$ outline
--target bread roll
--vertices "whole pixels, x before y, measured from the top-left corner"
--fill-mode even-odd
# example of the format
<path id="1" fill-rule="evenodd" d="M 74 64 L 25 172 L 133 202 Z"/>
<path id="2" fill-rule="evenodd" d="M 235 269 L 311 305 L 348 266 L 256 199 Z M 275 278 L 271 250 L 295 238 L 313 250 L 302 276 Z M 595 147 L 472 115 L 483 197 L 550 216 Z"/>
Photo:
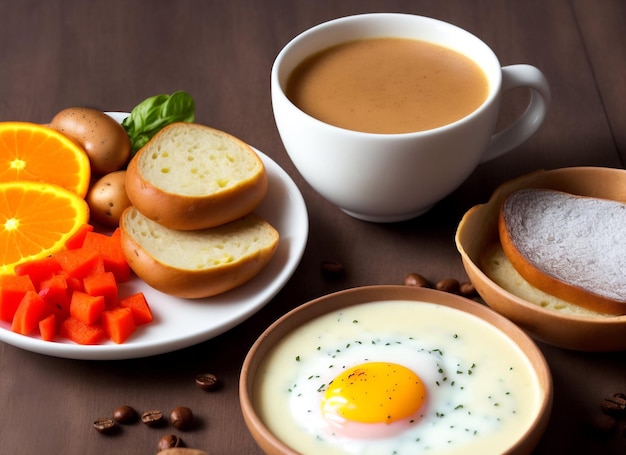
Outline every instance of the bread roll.
<path id="1" fill-rule="evenodd" d="M 149 218 L 171 229 L 195 230 L 213 227 L 235 220 L 254 210 L 266 194 L 268 181 L 263 162 L 250 146 L 229 134 L 203 125 L 182 122 L 170 124 L 157 133 L 133 158 L 128 165 L 125 185 L 128 198 L 136 208 Z"/>
<path id="2" fill-rule="evenodd" d="M 213 296 L 237 287 L 246 282 L 259 273 L 271 259 L 275 252 L 279 241 L 279 234 L 270 224 L 255 214 L 249 214 L 232 222 L 213 228 L 191 231 L 173 230 L 165 227 L 146 217 L 134 207 L 130 207 L 124 211 L 120 221 L 121 243 L 124 254 L 132 270 L 149 285 L 164 293 L 183 298 L 200 298 Z"/>
<path id="3" fill-rule="evenodd" d="M 498 225 L 501 245 L 506 256 L 522 277 L 535 287 L 551 295 L 594 311 L 613 314 L 626 314 L 626 221 L 626 204 L 615 201 L 573 195 L 553 190 L 535 189 L 523 189 L 512 192 L 504 201 L 500 211 Z"/>

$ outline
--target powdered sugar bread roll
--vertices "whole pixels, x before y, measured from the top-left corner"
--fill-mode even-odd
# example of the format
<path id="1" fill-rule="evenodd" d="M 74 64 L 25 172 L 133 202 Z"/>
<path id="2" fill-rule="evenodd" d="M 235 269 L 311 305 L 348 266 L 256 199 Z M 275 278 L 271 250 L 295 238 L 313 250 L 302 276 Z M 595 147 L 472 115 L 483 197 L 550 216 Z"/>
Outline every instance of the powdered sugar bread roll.
<path id="1" fill-rule="evenodd" d="M 512 192 L 503 203 L 500 211 L 498 225 L 501 245 L 507 257 L 521 276 L 535 287 L 559 298 L 596 311 L 613 314 L 626 314 L 626 204 L 616 201 L 574 195 L 553 190 L 537 189 L 522 189 Z"/>
<path id="2" fill-rule="evenodd" d="M 125 184 L 128 197 L 132 204 L 147 217 L 171 229 L 194 230 L 214 227 L 237 219 L 254 210 L 265 196 L 268 185 L 268 180 L 262 160 L 248 144 L 224 132 L 202 125 L 191 123 L 174 123 L 162 129 L 133 157 L 128 166 Z"/>

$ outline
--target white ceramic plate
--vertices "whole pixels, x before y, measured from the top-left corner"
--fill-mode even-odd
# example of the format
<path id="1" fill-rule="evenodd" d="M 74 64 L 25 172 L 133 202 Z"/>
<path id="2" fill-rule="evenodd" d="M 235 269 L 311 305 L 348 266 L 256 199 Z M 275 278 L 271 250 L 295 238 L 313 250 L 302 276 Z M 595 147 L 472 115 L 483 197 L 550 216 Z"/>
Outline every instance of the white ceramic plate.
<path id="1" fill-rule="evenodd" d="M 53 356 L 78 359 L 105 360 L 145 357 L 181 349 L 210 339 L 241 323 L 255 313 L 274 297 L 287 282 L 300 262 L 308 237 L 308 213 L 301 193 L 289 175 L 266 155 L 257 150 L 266 167 L 269 180 L 268 193 L 256 212 L 270 222 L 280 233 L 280 241 L 275 255 L 261 273 L 240 287 L 226 293 L 208 299 L 190 300 L 176 298 L 159 292 L 137 278 L 121 285 L 120 295 L 127 295 L 140 291 L 144 293 L 153 312 L 154 320 L 149 324 L 142 326 L 123 344 L 108 342 L 98 345 L 83 346 L 67 341 L 50 342 L 41 340 L 38 336 L 24 336 L 12 332 L 9 323 L 0 322 L 0 341 L 30 351 Z"/>

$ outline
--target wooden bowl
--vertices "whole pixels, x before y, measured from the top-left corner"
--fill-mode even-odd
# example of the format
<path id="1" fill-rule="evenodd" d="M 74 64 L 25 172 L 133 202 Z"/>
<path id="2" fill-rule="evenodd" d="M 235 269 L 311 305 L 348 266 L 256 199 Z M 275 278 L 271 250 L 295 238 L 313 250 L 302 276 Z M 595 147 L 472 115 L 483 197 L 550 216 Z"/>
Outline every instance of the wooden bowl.
<path id="1" fill-rule="evenodd" d="M 350 289 L 324 296 L 300 306 L 286 314 L 271 325 L 256 341 L 245 358 L 241 372 L 239 388 L 240 402 L 244 419 L 251 434 L 264 453 L 271 455 L 294 455 L 299 453 L 282 441 L 270 431 L 255 408 L 255 384 L 259 370 L 264 359 L 277 343 L 288 334 L 307 322 L 322 315 L 362 303 L 386 301 L 406 301 L 425 302 L 457 309 L 481 319 L 495 328 L 519 348 L 536 379 L 537 389 L 534 398 L 538 404 L 532 414 L 532 420 L 519 439 L 512 442 L 507 454 L 524 454 L 531 453 L 545 431 L 552 408 L 553 395 L 552 380 L 547 362 L 533 340 L 514 324 L 486 306 L 459 296 L 430 289 L 406 286 L 388 285 L 377 285 Z M 445 327 L 446 321 L 442 321 L 441 326 Z"/>
<path id="2" fill-rule="evenodd" d="M 598 317 L 568 314 L 545 308 L 518 297 L 506 291 L 488 277 L 481 268 L 481 256 L 489 245 L 499 241 L 497 223 L 500 206 L 508 194 L 515 190 L 523 188 L 544 188 L 558 190 L 578 195 L 626 201 L 626 171 L 619 169 L 592 167 L 572 167 L 546 171 L 538 171 L 507 182 L 498 188 L 487 203 L 473 207 L 463 216 L 456 233 L 456 244 L 468 276 L 487 305 L 517 324 L 535 339 L 558 347 L 581 351 L 596 352 L 620 351 L 626 349 L 626 316 L 616 316 Z"/>

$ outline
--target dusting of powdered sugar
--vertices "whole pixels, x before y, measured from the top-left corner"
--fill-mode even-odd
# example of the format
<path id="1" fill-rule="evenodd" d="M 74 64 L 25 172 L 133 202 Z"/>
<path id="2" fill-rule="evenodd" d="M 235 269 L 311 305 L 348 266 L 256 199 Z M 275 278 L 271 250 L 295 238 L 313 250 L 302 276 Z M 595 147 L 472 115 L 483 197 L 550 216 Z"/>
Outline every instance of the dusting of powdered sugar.
<path id="1" fill-rule="evenodd" d="M 509 236 L 520 253 L 536 268 L 560 280 L 614 300 L 626 301 L 626 204 L 615 201 L 576 196 L 551 190 L 525 189 L 511 193 L 504 203 L 504 210 Z"/>

